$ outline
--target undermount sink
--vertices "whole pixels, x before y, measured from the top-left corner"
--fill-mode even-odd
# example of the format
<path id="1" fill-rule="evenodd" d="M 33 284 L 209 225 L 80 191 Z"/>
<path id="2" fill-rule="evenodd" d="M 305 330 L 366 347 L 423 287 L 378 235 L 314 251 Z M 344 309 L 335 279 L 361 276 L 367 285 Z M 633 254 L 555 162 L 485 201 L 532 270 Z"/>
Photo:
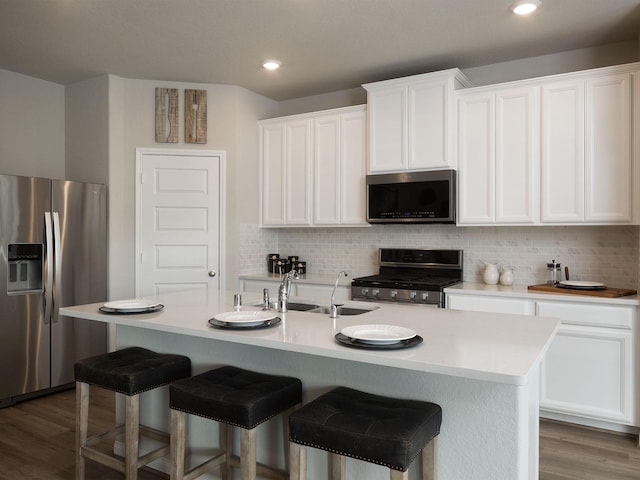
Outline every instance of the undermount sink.
<path id="1" fill-rule="evenodd" d="M 338 307 L 338 315 L 346 316 L 359 315 L 366 313 L 374 309 L 366 309 L 347 307 Z M 309 311 L 309 313 L 318 313 L 325 314 L 329 315 L 331 311 L 329 307 L 318 307 L 314 309 Z"/>
<path id="2" fill-rule="evenodd" d="M 290 311 L 297 311 L 330 315 L 330 307 L 322 306 L 310 303 L 294 302 L 289 302 L 286 308 Z M 343 306 L 338 308 L 338 315 L 349 316 L 360 315 L 379 308 L 379 307 L 366 308 L 345 307 Z M 273 306 L 274 310 L 276 306 L 274 302 Z M 257 304 L 254 306 L 259 306 L 262 304 Z"/>

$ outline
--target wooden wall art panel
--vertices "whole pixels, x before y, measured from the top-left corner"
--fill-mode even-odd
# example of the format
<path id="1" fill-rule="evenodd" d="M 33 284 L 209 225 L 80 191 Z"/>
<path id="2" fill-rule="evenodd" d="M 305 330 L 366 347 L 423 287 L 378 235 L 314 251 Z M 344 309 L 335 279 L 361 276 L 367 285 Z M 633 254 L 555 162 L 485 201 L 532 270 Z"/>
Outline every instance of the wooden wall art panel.
<path id="1" fill-rule="evenodd" d="M 194 143 L 203 144 L 207 142 L 207 90 L 201 90 L 185 89 L 184 111 L 185 123 L 185 143 Z"/>
<path id="2" fill-rule="evenodd" d="M 156 142 L 165 143 L 178 143 L 178 89 L 168 88 L 155 88 L 155 138 Z"/>

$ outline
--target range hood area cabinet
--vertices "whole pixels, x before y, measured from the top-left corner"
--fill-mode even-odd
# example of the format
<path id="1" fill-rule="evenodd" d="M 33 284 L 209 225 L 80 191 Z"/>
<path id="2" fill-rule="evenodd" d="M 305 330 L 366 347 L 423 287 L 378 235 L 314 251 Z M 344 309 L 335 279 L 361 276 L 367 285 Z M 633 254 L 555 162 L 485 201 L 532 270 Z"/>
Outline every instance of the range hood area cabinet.
<path id="1" fill-rule="evenodd" d="M 261 157 L 261 226 L 268 227 L 351 226 L 368 226 L 366 221 L 365 186 L 366 164 L 366 107 L 362 105 L 259 121 Z"/>
<path id="2" fill-rule="evenodd" d="M 640 64 L 629 64 L 458 91 L 458 193 L 458 225 L 522 225 L 526 224 L 553 225 L 587 224 L 598 225 L 638 224 L 640 180 L 640 140 L 637 126 L 640 122 Z"/>
<path id="3" fill-rule="evenodd" d="M 456 168 L 456 123 L 455 90 L 471 86 L 469 81 L 459 69 L 451 69 L 442 71 L 372 83 L 362 85 L 367 91 L 367 99 L 369 134 L 369 152 L 368 173 L 395 172 L 405 170 L 416 170 Z"/>

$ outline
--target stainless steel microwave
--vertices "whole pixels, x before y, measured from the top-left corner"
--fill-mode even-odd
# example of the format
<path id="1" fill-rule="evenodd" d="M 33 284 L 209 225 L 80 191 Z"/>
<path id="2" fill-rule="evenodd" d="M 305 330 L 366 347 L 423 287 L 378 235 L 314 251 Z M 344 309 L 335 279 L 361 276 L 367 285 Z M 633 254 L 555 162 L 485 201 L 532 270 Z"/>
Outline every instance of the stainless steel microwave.
<path id="1" fill-rule="evenodd" d="M 367 175 L 366 179 L 367 195 L 367 222 L 372 223 L 456 223 L 456 170 L 435 170 L 397 173 Z"/>

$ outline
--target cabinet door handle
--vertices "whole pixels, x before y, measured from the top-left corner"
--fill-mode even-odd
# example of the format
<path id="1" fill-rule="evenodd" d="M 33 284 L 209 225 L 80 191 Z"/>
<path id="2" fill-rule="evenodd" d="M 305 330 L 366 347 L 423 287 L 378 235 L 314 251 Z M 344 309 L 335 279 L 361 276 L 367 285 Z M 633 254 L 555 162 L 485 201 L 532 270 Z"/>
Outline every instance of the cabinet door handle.
<path id="1" fill-rule="evenodd" d="M 210 270 L 208 273 L 209 277 L 213 277 L 212 278 L 216 276 L 216 274 L 217 274 L 215 270 Z"/>

